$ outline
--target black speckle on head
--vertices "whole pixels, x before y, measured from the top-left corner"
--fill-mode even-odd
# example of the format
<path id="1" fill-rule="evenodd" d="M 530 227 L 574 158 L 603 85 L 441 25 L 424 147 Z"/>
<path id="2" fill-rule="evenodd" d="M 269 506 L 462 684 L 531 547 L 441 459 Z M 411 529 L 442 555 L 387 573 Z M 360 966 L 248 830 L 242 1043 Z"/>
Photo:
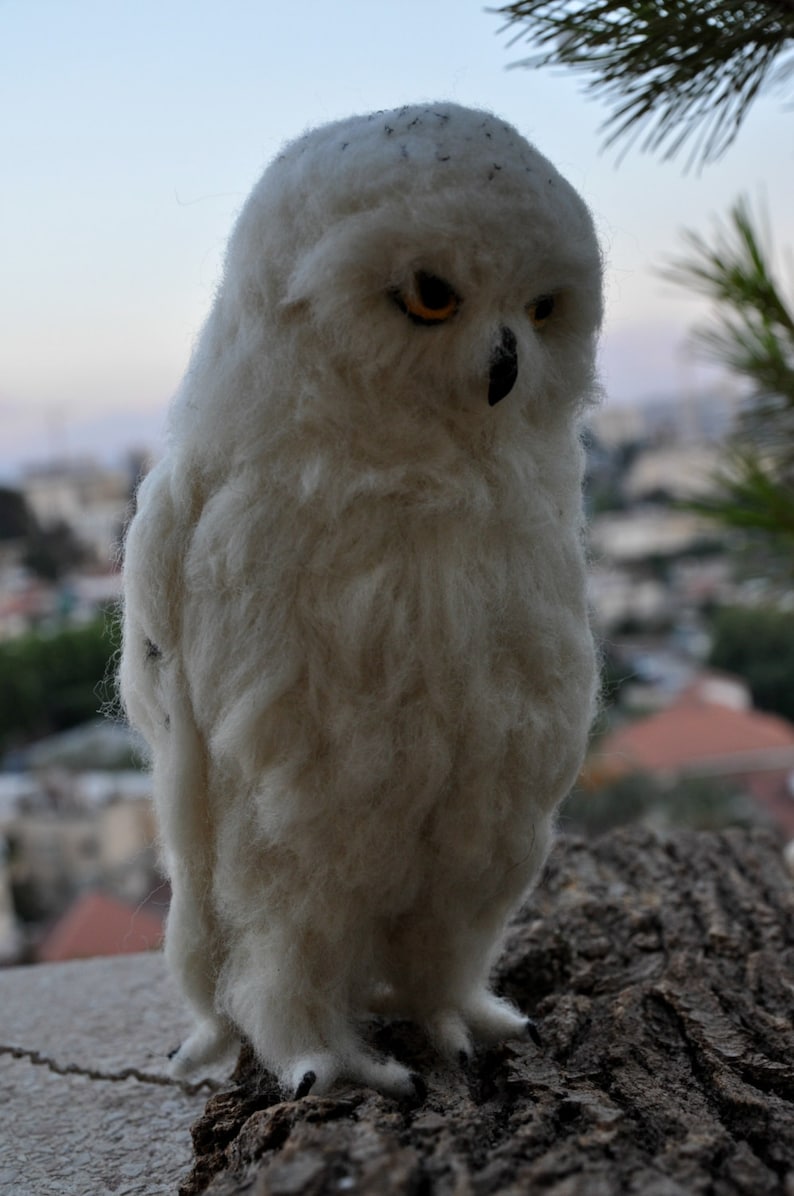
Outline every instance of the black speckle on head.
<path id="1" fill-rule="evenodd" d="M 145 658 L 147 661 L 160 659 L 162 656 L 162 650 L 151 639 L 147 638 L 144 640 L 145 646 Z"/>
<path id="2" fill-rule="evenodd" d="M 433 113 L 440 121 L 444 122 L 448 122 L 450 118 L 449 114 L 441 113 Z"/>
<path id="3" fill-rule="evenodd" d="M 348 147 L 349 143 L 350 142 L 343 142 L 341 145 L 341 150 L 343 151 Z"/>
<path id="4" fill-rule="evenodd" d="M 421 124 L 421 119 L 418 115 L 416 118 L 407 125 L 409 129 L 414 127 L 417 125 Z"/>
<path id="5" fill-rule="evenodd" d="M 401 157 L 406 160 L 409 156 L 407 146 L 401 143 L 400 149 Z"/>
<path id="6" fill-rule="evenodd" d="M 436 160 L 440 162 L 444 162 L 449 161 L 451 156 L 447 154 L 448 155 L 443 155 L 439 153 L 436 156 Z"/>
<path id="7" fill-rule="evenodd" d="M 384 127 L 387 135 L 391 135 L 394 131 L 393 127 L 389 126 L 390 125 L 385 125 Z"/>
<path id="8" fill-rule="evenodd" d="M 171 724 L 170 715 L 166 714 L 163 725 L 166 730 L 169 730 Z"/>

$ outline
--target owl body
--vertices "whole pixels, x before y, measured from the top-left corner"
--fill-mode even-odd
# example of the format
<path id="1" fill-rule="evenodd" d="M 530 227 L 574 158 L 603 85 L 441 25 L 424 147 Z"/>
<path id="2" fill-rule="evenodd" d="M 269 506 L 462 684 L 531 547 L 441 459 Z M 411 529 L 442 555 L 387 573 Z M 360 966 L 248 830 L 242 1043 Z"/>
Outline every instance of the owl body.
<path id="1" fill-rule="evenodd" d="M 600 260 L 589 216 L 575 193 L 515 131 L 486 113 L 439 104 L 354 119 L 308 133 L 269 168 L 243 211 L 230 244 L 224 281 L 172 415 L 170 452 L 146 479 L 128 538 L 122 692 L 129 714 L 150 744 L 165 860 L 174 888 L 165 949 L 197 1019 L 175 1060 L 177 1070 L 201 1065 L 247 1036 L 259 1058 L 296 1091 L 322 1090 L 343 1075 L 398 1094 L 411 1088 L 407 1069 L 363 1046 L 359 1021 L 374 1011 L 394 1011 L 422 1022 L 441 1051 L 455 1059 L 470 1052 L 473 1039 L 493 1040 L 525 1032 L 526 1018 L 488 990 L 488 976 L 505 922 L 537 875 L 548 848 L 554 810 L 576 777 L 592 715 L 597 673 L 585 602 L 578 416 L 593 389 L 593 343 L 600 316 Z"/>

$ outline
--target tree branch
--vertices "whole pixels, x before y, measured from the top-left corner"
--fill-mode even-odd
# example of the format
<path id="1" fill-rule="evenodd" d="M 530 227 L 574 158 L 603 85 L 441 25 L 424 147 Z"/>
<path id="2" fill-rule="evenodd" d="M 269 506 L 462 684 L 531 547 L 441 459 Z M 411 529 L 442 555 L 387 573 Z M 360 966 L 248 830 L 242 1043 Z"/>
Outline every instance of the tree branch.
<path id="1" fill-rule="evenodd" d="M 732 143 L 754 99 L 763 88 L 781 82 L 794 68 L 794 56 L 785 54 L 794 38 L 794 2 L 790 0 L 751 0 L 727 5 L 716 0 L 595 0 L 584 4 L 569 0 L 518 0 L 495 9 L 516 32 L 510 44 L 527 40 L 539 53 L 512 65 L 533 67 L 563 64 L 591 75 L 587 90 L 612 102 L 614 109 L 606 124 L 608 146 L 626 137 L 630 146 L 645 131 L 642 147 L 672 158 L 694 140 L 689 165 L 699 159 L 703 164 L 717 160 Z"/>

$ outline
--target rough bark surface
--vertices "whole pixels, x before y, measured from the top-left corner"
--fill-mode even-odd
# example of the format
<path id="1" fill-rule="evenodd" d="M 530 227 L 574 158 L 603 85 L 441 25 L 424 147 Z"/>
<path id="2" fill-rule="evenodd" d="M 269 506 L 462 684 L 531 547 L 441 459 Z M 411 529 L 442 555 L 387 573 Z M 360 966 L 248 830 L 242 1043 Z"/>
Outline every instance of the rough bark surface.
<path id="1" fill-rule="evenodd" d="M 631 828 L 592 843 L 563 839 L 553 853 L 545 878 L 512 928 L 497 970 L 497 987 L 537 1018 L 545 1046 L 539 1050 L 529 1041 L 480 1052 L 466 1073 L 442 1066 L 415 1028 L 403 1023 L 373 1026 L 373 1042 L 421 1071 L 429 1083 L 426 1099 L 409 1107 L 353 1086 L 296 1102 L 282 1100 L 271 1078 L 257 1073 L 244 1051 L 231 1088 L 212 1097 L 193 1131 L 197 1162 L 180 1195 L 249 1193 L 253 1196 L 342 1193 L 478 1196 L 486 1193 L 600 1196 L 631 1192 L 643 1196 L 794 1196 L 794 885 L 783 865 L 780 843 L 766 832 L 666 833 Z"/>

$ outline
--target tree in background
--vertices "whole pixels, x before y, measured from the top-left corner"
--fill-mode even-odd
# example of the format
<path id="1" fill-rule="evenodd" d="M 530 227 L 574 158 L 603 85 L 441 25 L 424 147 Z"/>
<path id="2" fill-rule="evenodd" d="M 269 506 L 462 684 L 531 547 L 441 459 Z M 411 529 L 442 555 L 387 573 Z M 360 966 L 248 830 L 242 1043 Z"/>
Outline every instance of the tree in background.
<path id="1" fill-rule="evenodd" d="M 747 683 L 756 707 L 781 715 L 794 723 L 794 612 L 747 608 L 722 608 L 715 613 L 712 630 L 713 640 L 709 663 L 714 667 L 743 677 Z"/>
<path id="2" fill-rule="evenodd" d="M 17 490 L 0 486 L 0 542 L 25 541 L 31 533 L 35 525 L 35 521 L 23 495 Z"/>
<path id="3" fill-rule="evenodd" d="M 85 562 L 87 553 L 65 521 L 60 521 L 50 527 L 45 528 L 40 525 L 21 491 L 6 487 L 0 487 L 0 542 L 18 542 L 21 546 L 21 562 L 35 575 L 47 581 L 56 582 L 76 566 Z"/>
<path id="4" fill-rule="evenodd" d="M 89 625 L 63 629 L 49 635 L 27 634 L 0 644 L 0 752 L 25 745 L 40 737 L 70 728 L 100 715 L 112 701 L 113 696 L 110 682 L 111 668 L 118 647 L 113 638 L 114 616 L 109 613 Z"/>
<path id="5" fill-rule="evenodd" d="M 35 575 L 48 582 L 57 583 L 77 566 L 85 563 L 89 555 L 77 539 L 68 523 L 64 520 L 60 520 L 45 529 L 36 523 L 28 535 L 26 550 L 23 557 L 23 563 Z"/>
<path id="6" fill-rule="evenodd" d="M 537 48 L 535 56 L 516 65 L 533 66 L 564 65 L 589 74 L 588 91 L 611 102 L 614 109 L 606 122 L 608 146 L 623 138 L 670 158 L 689 146 L 689 164 L 705 165 L 718 159 L 732 143 L 749 108 L 761 90 L 778 84 L 794 70 L 794 0 L 752 0 L 728 4 L 711 0 L 588 0 L 517 0 L 498 9 L 517 36 Z M 794 544 L 794 313 L 775 278 L 770 246 L 759 230 L 746 200 L 738 200 L 713 243 L 693 233 L 688 234 L 688 255 L 674 264 L 668 275 L 708 296 L 715 304 L 714 322 L 696 332 L 696 342 L 706 355 L 750 383 L 736 433 L 710 499 L 698 508 L 730 525 L 763 534 L 769 549 L 791 569 Z"/>
<path id="7" fill-rule="evenodd" d="M 537 48 L 538 54 L 515 65 L 534 67 L 561 64 L 590 74 L 587 91 L 613 102 L 613 112 L 606 122 L 608 146 L 628 135 L 630 144 L 645 131 L 642 149 L 664 150 L 664 158 L 672 158 L 694 137 L 690 161 L 704 164 L 717 160 L 732 143 L 751 104 L 763 87 L 773 86 L 791 73 L 794 36 L 794 0 L 750 0 L 727 4 L 719 0 L 589 0 L 518 0 L 496 9 L 517 32 L 513 41 L 525 40 Z"/>
<path id="8" fill-rule="evenodd" d="M 720 228 L 712 245 L 692 232 L 687 235 L 689 255 L 673 264 L 668 276 L 706 295 L 716 303 L 713 321 L 695 331 L 695 338 L 704 356 L 728 368 L 748 384 L 748 390 L 712 496 L 689 505 L 736 528 L 764 534 L 765 545 L 791 575 L 794 571 L 794 310 L 774 277 L 769 239 L 761 237 L 746 200 L 739 200 L 731 210 L 728 226 Z"/>

